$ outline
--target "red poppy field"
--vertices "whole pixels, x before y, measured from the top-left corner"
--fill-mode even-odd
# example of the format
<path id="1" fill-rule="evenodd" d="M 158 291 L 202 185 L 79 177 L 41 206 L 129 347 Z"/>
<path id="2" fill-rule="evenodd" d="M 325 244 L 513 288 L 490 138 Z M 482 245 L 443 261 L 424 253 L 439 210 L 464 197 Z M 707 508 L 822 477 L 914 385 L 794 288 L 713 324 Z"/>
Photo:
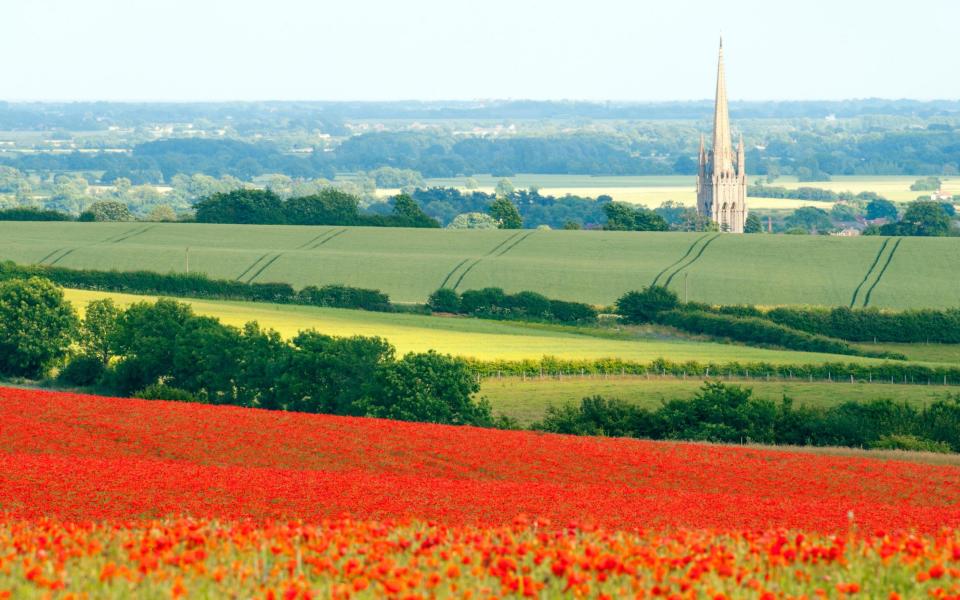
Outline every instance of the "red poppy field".
<path id="1" fill-rule="evenodd" d="M 78 395 L 0 388 L 0 514 L 0 596 L 170 597 L 180 595 L 263 597 L 433 596 L 578 595 L 693 597 L 808 597 L 859 594 L 869 597 L 957 597 L 960 592 L 960 522 L 960 467 L 697 444 L 563 436 Z"/>

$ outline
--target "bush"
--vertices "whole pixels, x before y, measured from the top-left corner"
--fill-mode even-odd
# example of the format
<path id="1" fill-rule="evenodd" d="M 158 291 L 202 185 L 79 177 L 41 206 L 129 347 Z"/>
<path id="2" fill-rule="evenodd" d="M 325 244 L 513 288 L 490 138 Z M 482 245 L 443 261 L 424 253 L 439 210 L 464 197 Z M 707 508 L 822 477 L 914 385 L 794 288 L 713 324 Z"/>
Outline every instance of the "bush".
<path id="1" fill-rule="evenodd" d="M 79 220 L 87 222 L 104 222 L 127 221 L 133 220 L 133 216 L 126 204 L 116 201 L 100 201 L 94 203 L 81 213 Z"/>
<path id="2" fill-rule="evenodd" d="M 950 453 L 951 449 L 950 445 L 944 442 L 938 442 L 917 437 L 913 435 L 905 434 L 899 435 L 884 435 L 870 444 L 870 448 L 874 449 L 895 450 L 916 451 L 938 453 Z"/>
<path id="3" fill-rule="evenodd" d="M 459 313 L 461 308 L 460 297 L 458 293 L 454 290 L 449 288 L 440 288 L 431 294 L 428 299 L 427 304 L 432 312 L 453 313 Z"/>
<path id="4" fill-rule="evenodd" d="M 19 207 L 0 210 L 0 221 L 72 221 L 75 219 L 70 214 L 54 210 L 47 210 L 29 207 Z"/>
<path id="5" fill-rule="evenodd" d="M 653 322 L 659 313 L 671 310 L 677 307 L 679 303 L 678 296 L 667 288 L 659 286 L 649 286 L 640 291 L 630 291 L 619 298 L 616 303 L 616 311 L 626 322 L 637 324 Z"/>
<path id="6" fill-rule="evenodd" d="M 197 398 L 191 393 L 185 390 L 170 386 L 160 383 L 148 386 L 134 394 L 135 398 L 150 400 L 160 400 L 190 402 L 198 402 Z"/>
<path id="7" fill-rule="evenodd" d="M 71 359 L 60 372 L 57 378 L 59 381 L 72 386 L 91 386 L 99 382 L 105 371 L 104 364 L 99 357 L 88 355 L 81 355 Z"/>
<path id="8" fill-rule="evenodd" d="M 688 332 L 726 338 L 747 343 L 775 346 L 800 351 L 905 359 L 903 355 L 884 352 L 870 352 L 857 349 L 843 341 L 809 333 L 791 328 L 758 317 L 709 313 L 696 310 L 673 310 L 659 313 L 656 317 L 656 322 Z"/>
<path id="9" fill-rule="evenodd" d="M 78 318 L 73 308 L 63 295 L 63 291 L 48 280 L 37 277 L 0 281 L 0 374 L 33 378 L 40 377 L 51 367 L 66 356 L 78 326 Z"/>

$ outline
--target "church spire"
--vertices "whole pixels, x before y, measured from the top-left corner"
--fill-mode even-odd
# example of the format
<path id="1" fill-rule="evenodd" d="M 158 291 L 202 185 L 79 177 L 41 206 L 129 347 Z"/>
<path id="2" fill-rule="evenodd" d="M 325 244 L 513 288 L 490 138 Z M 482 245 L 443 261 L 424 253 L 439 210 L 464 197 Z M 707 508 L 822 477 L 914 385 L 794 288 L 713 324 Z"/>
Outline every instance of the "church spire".
<path id="1" fill-rule="evenodd" d="M 730 129 L 723 57 L 723 45 L 721 36 L 719 51 L 717 76 L 714 120 L 713 165 L 715 173 L 732 173 L 733 161 L 733 153 Z"/>

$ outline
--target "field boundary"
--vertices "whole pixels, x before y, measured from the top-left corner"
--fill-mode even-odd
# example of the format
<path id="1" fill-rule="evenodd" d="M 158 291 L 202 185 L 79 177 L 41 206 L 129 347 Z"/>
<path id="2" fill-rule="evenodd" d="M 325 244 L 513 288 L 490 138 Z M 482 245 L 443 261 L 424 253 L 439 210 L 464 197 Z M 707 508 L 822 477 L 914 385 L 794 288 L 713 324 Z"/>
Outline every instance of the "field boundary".
<path id="1" fill-rule="evenodd" d="M 651 287 L 656 286 L 658 281 L 665 273 L 685 260 L 694 250 L 701 240 L 709 236 L 709 234 L 704 234 L 704 235 L 696 239 L 687 249 L 686 253 L 671 264 L 660 271 L 655 277 L 651 283 Z"/>
<path id="2" fill-rule="evenodd" d="M 890 265 L 903 239 L 899 238 L 895 243 L 887 256 L 887 259 L 884 265 L 873 284 L 867 291 L 864 300 L 863 308 L 868 308 L 872 294 L 874 290 L 880 282 L 887 269 Z"/>
<path id="3" fill-rule="evenodd" d="M 885 239 L 875 257 L 873 262 L 868 269 L 860 283 L 855 289 L 851 299 L 850 305 L 851 309 L 855 306 L 858 295 L 864 284 L 865 285 L 871 275 L 879 262 L 891 238 L 889 237 Z"/>
<path id="4" fill-rule="evenodd" d="M 680 273 L 688 268 L 700 259 L 709 245 L 715 240 L 719 238 L 721 234 L 716 234 L 705 242 L 700 248 L 696 255 L 690 260 L 688 262 L 677 269 L 669 276 L 665 282 L 663 287 L 668 288 L 674 277 L 675 277 Z"/>

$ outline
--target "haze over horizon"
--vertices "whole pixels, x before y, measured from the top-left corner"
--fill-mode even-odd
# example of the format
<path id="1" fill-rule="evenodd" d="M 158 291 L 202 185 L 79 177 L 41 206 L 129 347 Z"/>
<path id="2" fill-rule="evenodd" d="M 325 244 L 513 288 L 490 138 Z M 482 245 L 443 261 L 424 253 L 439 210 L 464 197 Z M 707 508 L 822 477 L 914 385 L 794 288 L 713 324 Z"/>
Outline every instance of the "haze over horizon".
<path id="1" fill-rule="evenodd" d="M 920 0 L 891 8 L 860 0 L 843 3 L 814 0 L 802 4 L 751 0 L 716 2 L 681 0 L 671 4 L 600 0 L 591 3 L 490 0 L 480 12 L 473 4 L 457 0 L 411 0 L 403 4 L 369 0 L 318 3 L 307 0 L 277 0 L 267 3 L 102 0 L 11 0 L 0 5 L 0 19 L 8 26 L 0 41 L 5 73 L 0 100 L 89 101 L 444 100 L 502 99 L 624 101 L 706 100 L 713 97 L 718 35 L 723 32 L 729 93 L 732 100 L 830 100 L 860 98 L 960 99 L 960 81 L 945 68 L 956 54 L 954 28 L 960 5 L 950 0 Z"/>

